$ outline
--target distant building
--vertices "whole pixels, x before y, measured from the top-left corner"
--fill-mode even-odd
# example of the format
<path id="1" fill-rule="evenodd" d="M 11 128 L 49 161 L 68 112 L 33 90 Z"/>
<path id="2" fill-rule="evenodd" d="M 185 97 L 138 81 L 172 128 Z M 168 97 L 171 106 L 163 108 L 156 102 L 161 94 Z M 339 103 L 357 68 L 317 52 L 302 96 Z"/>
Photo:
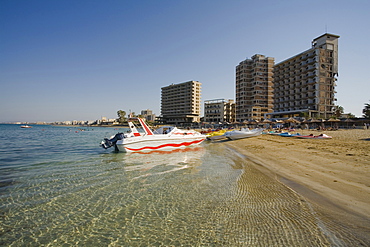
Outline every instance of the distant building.
<path id="1" fill-rule="evenodd" d="M 147 120 L 145 121 L 155 121 L 156 115 L 151 112 L 153 111 L 148 109 L 146 110 L 142 110 L 140 115 L 144 118 Z"/>
<path id="2" fill-rule="evenodd" d="M 303 111 L 307 113 L 308 117 L 328 118 L 334 114 L 335 90 L 338 73 L 338 38 L 341 36 L 326 33 L 312 40 L 312 47 L 305 51 L 281 62 L 274 66 L 274 111 L 271 115 L 274 117 L 292 117 L 302 115 Z"/>
<path id="3" fill-rule="evenodd" d="M 235 122 L 235 104 L 234 100 L 228 99 L 230 100 L 220 99 L 216 99 L 212 100 L 206 100 L 204 103 L 204 122 L 213 123 L 230 123 Z"/>
<path id="4" fill-rule="evenodd" d="M 274 58 L 270 57 L 266 57 L 263 55 L 256 54 L 249 59 L 247 59 L 239 63 L 236 67 L 236 121 L 241 122 L 248 120 L 261 120 L 266 113 L 271 113 L 273 110 L 273 74 Z"/>
<path id="5" fill-rule="evenodd" d="M 161 88 L 161 122 L 168 124 L 180 124 L 196 122 L 200 122 L 200 113 L 201 91 L 201 83 L 197 81 L 190 81 L 177 84 L 172 84 L 168 86 Z"/>
<path id="6" fill-rule="evenodd" d="M 106 117 L 102 117 L 101 120 L 98 120 L 97 123 L 101 125 L 115 125 L 120 124 L 117 121 L 117 119 L 109 119 Z"/>

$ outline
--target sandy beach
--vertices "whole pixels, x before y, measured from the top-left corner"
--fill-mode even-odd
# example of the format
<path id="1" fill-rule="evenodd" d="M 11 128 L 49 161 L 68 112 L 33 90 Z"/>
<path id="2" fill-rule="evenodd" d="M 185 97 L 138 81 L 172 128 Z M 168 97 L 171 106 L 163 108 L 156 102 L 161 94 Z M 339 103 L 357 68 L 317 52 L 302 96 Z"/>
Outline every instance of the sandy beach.
<path id="1" fill-rule="evenodd" d="M 284 183 L 318 207 L 323 212 L 329 213 L 341 218 L 341 221 L 355 222 L 357 226 L 369 229 L 370 215 L 370 130 L 354 129 L 350 130 L 342 130 L 321 132 L 304 130 L 298 132 L 305 135 L 312 133 L 318 135 L 323 132 L 333 137 L 333 139 L 321 140 L 304 139 L 267 135 L 233 141 L 225 141 L 226 145 L 244 155 L 262 169 Z"/>

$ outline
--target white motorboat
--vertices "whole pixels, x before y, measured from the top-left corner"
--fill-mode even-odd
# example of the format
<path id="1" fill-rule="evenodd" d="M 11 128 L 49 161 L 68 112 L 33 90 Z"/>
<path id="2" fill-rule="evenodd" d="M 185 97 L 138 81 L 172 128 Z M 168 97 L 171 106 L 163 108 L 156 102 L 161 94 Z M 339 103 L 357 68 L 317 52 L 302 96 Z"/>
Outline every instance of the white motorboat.
<path id="1" fill-rule="evenodd" d="M 21 128 L 32 128 L 32 126 L 26 125 L 22 125 Z"/>
<path id="2" fill-rule="evenodd" d="M 263 131 L 263 129 L 256 129 L 250 130 L 247 128 L 243 128 L 240 130 L 235 130 L 227 132 L 223 135 L 227 138 L 231 140 L 233 140 L 247 138 L 261 135 Z"/>
<path id="3" fill-rule="evenodd" d="M 198 145 L 206 139 L 206 136 L 193 130 L 181 130 L 172 126 L 165 126 L 153 131 L 149 128 L 143 119 L 139 118 L 131 118 L 128 122 L 130 129 L 129 133 L 119 133 L 109 139 L 106 138 L 101 142 L 101 146 L 106 149 L 113 146 L 116 151 L 127 152 L 145 152 L 157 150 L 169 150 L 194 145 Z M 144 133 L 138 131 L 133 121 L 138 121 L 143 129 Z"/>

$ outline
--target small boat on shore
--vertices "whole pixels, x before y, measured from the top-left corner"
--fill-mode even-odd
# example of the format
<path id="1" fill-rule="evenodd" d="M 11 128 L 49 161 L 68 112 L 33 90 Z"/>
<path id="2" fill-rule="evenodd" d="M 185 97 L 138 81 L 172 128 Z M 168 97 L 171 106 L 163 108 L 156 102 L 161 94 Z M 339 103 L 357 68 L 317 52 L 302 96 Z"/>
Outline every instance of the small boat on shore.
<path id="1" fill-rule="evenodd" d="M 21 128 L 32 128 L 32 126 L 26 125 L 22 125 Z"/>
<path id="2" fill-rule="evenodd" d="M 130 129 L 129 133 L 119 133 L 111 137 L 110 139 L 106 138 L 101 142 L 101 146 L 106 149 L 112 147 L 114 147 L 116 151 L 127 152 L 146 152 L 156 150 L 169 150 L 194 145 L 198 145 L 206 139 L 206 136 L 193 130 L 181 130 L 172 126 L 165 126 L 153 131 L 149 128 L 143 119 L 139 118 L 131 118 L 128 122 Z M 138 131 L 133 121 L 138 121 L 144 131 L 144 133 Z"/>
<path id="3" fill-rule="evenodd" d="M 223 135 L 227 138 L 231 140 L 233 140 L 247 138 L 261 135 L 263 131 L 263 129 L 256 129 L 250 130 L 247 128 L 243 128 L 240 130 L 235 130 L 227 132 Z"/>
<path id="4" fill-rule="evenodd" d="M 332 136 L 329 136 L 325 134 L 321 134 L 317 136 L 316 136 L 312 134 L 304 136 L 300 135 L 302 136 L 296 136 L 297 138 L 306 139 L 332 139 Z"/>
<path id="5" fill-rule="evenodd" d="M 223 135 L 228 131 L 230 130 L 224 129 L 223 130 L 215 131 L 210 133 L 205 136 L 207 136 L 207 140 L 219 140 L 227 138 Z"/>
<path id="6" fill-rule="evenodd" d="M 298 133 L 293 134 L 288 132 L 284 132 L 277 135 L 280 135 L 278 136 L 287 137 L 297 137 L 302 136 Z"/>

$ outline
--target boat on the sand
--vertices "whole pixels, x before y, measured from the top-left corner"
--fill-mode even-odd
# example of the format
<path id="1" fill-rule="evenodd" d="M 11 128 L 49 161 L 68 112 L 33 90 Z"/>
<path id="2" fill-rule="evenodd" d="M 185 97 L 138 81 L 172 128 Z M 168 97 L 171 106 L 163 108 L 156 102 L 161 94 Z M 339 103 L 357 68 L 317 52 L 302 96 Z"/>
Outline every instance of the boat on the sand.
<path id="1" fill-rule="evenodd" d="M 312 134 L 304 136 L 302 136 L 304 135 L 296 136 L 297 138 L 306 139 L 332 139 L 332 136 L 329 136 L 325 134 L 321 134 L 316 136 Z"/>
<path id="2" fill-rule="evenodd" d="M 247 138 L 261 135 L 263 131 L 263 129 L 255 129 L 251 130 L 247 128 L 243 128 L 240 130 L 235 130 L 227 132 L 223 135 L 227 138 L 231 140 L 233 140 Z"/>
<path id="3" fill-rule="evenodd" d="M 224 139 L 227 137 L 223 135 L 228 131 L 229 131 L 231 130 L 223 129 L 221 130 L 215 131 L 208 134 L 206 136 L 208 140 L 219 140 Z"/>
<path id="4" fill-rule="evenodd" d="M 293 134 L 288 132 L 284 132 L 277 135 L 280 135 L 278 136 L 287 137 L 297 137 L 302 136 L 298 133 Z"/>
<path id="5" fill-rule="evenodd" d="M 131 130 L 127 133 L 119 133 L 111 137 L 110 139 L 106 138 L 101 142 L 101 146 L 106 149 L 112 147 L 114 147 L 116 151 L 127 152 L 145 152 L 157 150 L 169 150 L 194 145 L 198 145 L 206 139 L 206 136 L 193 130 L 182 130 L 172 126 L 164 126 L 154 131 L 151 130 L 142 118 L 129 118 L 128 123 Z M 138 121 L 145 132 L 139 132 L 133 122 L 133 121 Z"/>

